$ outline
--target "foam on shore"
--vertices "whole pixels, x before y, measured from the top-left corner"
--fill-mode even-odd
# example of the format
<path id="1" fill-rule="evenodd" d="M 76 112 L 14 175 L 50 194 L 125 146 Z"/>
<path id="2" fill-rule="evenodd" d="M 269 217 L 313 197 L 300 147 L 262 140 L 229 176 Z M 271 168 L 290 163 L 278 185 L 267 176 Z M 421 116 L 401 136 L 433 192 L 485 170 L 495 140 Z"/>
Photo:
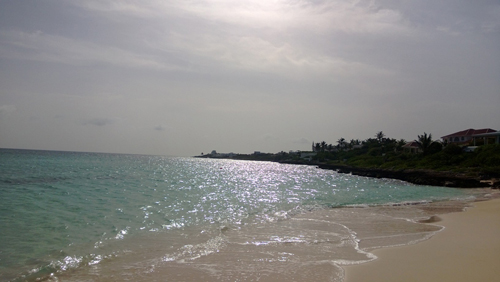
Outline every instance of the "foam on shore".
<path id="1" fill-rule="evenodd" d="M 459 281 L 497 281 L 500 276 L 500 255 L 500 199 L 473 203 L 473 207 L 462 212 L 439 215 L 443 220 L 435 224 L 445 226 L 444 230 L 438 233 L 428 240 L 419 244 L 380 249 L 371 252 L 379 258 L 368 263 L 357 265 L 345 266 L 345 282 L 351 282 L 370 281 L 374 282 L 381 281 L 387 282 L 394 281 Z"/>

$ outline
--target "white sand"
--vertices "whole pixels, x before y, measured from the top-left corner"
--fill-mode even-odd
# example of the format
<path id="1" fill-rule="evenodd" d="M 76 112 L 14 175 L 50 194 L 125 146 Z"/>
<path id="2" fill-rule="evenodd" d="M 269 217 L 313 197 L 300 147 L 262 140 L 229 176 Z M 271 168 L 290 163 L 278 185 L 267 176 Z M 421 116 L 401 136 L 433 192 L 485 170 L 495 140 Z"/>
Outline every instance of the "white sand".
<path id="1" fill-rule="evenodd" d="M 385 282 L 396 281 L 425 281 L 429 282 L 436 281 L 444 282 L 449 281 L 457 282 L 464 281 L 500 281 L 500 199 L 474 203 L 474 207 L 470 208 L 463 212 L 440 215 L 443 220 L 434 224 L 445 226 L 445 229 L 426 241 L 410 246 L 396 247 L 377 250 L 373 252 L 379 259 L 364 264 L 345 267 L 346 282 L 370 281 L 374 282 L 381 281 Z"/>

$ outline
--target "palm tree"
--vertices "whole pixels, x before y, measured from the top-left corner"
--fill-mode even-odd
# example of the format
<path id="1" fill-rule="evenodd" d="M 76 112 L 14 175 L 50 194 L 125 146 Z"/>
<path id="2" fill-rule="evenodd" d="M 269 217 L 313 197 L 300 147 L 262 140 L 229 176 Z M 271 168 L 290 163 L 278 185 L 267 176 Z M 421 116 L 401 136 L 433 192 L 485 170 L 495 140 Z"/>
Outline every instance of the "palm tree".
<path id="1" fill-rule="evenodd" d="M 384 139 L 385 135 L 382 131 L 378 132 L 377 133 L 375 136 L 379 143 L 382 143 L 383 139 Z"/>
<path id="2" fill-rule="evenodd" d="M 330 143 L 327 147 L 328 151 L 331 152 L 333 151 L 333 145 L 331 144 Z"/>
<path id="3" fill-rule="evenodd" d="M 359 139 L 351 139 L 348 145 L 350 149 L 354 148 L 355 145 L 360 145 L 360 143 Z"/>
<path id="4" fill-rule="evenodd" d="M 321 144 L 321 151 L 324 152 L 326 150 L 327 144 L 325 141 L 322 141 Z"/>
<path id="5" fill-rule="evenodd" d="M 432 136 L 431 134 L 427 135 L 428 134 L 424 132 L 424 135 L 418 135 L 418 139 L 417 143 L 420 149 L 422 150 L 423 154 L 427 154 L 430 147 L 434 142 L 433 140 L 432 142 Z"/>
<path id="6" fill-rule="evenodd" d="M 341 150 L 343 150 L 345 146 L 345 138 L 340 138 L 340 140 L 339 138 L 337 142 L 338 144 L 338 148 Z"/>

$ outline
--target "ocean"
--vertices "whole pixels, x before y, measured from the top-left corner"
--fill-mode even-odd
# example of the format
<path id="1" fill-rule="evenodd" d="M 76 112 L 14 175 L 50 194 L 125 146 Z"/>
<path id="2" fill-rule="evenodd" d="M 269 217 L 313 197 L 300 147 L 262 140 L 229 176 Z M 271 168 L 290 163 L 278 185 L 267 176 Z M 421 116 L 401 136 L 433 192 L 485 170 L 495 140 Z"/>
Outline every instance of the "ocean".
<path id="1" fill-rule="evenodd" d="M 370 251 L 381 247 L 411 244 L 427 239 L 443 228 L 436 224 L 423 224 L 418 221 L 443 212 L 463 209 L 476 196 L 471 190 L 439 187 L 419 186 L 396 180 L 360 177 L 304 165 L 295 165 L 267 162 L 114 154 L 0 149 L 0 281 L 343 281 L 342 266 L 366 262 L 376 258 Z"/>

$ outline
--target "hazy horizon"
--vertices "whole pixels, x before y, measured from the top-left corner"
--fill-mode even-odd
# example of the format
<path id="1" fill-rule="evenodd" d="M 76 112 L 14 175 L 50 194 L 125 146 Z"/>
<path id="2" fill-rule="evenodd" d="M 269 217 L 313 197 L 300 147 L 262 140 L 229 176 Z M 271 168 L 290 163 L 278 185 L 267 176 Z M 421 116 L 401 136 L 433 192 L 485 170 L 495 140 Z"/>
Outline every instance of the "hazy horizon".
<path id="1" fill-rule="evenodd" d="M 190 156 L 213 151 L 243 153 L 309 150 L 313 141 L 335 144 L 339 138 L 365 140 L 382 131 L 390 138 L 412 140 L 425 132 L 436 138 L 470 128 L 489 128 L 500 130 L 500 2 L 489 0 L 471 2 L 462 0 L 424 1 L 355 0 L 351 1 L 292 0 L 284 1 L 131 1 L 81 1 L 46 0 L 42 1 L 0 1 L 0 148 Z"/>

